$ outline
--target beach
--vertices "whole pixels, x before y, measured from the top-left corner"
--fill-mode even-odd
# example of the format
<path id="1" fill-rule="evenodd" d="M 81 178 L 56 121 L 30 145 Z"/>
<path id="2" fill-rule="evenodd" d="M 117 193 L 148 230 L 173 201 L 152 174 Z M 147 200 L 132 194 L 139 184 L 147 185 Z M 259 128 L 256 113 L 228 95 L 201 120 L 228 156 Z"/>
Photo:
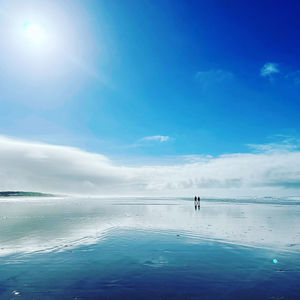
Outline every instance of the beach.
<path id="1" fill-rule="evenodd" d="M 89 198 L 85 197 L 29 198 L 23 199 L 0 199 L 0 298 L 7 299 L 89 299 L 93 298 L 110 299 L 130 298 L 135 299 L 299 299 L 300 263 L 300 201 L 296 199 L 276 199 L 270 198 L 250 199 L 201 199 L 201 207 L 195 207 L 192 198 Z"/>

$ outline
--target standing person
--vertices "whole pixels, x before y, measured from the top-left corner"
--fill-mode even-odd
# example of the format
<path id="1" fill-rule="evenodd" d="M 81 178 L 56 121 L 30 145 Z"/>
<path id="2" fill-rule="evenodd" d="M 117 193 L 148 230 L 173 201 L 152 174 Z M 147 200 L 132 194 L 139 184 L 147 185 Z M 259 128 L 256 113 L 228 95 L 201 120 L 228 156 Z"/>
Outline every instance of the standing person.
<path id="1" fill-rule="evenodd" d="M 200 197 L 198 195 L 198 205 L 200 205 Z"/>
<path id="2" fill-rule="evenodd" d="M 194 199 L 194 203 L 196 206 L 197 202 L 197 196 L 195 196 Z"/>

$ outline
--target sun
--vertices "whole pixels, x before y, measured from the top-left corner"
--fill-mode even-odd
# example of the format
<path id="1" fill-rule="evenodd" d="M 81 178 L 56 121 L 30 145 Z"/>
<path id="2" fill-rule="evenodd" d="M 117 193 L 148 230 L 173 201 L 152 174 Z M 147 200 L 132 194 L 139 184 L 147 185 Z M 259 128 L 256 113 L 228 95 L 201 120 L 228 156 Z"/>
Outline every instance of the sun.
<path id="1" fill-rule="evenodd" d="M 39 46 L 46 42 L 47 36 L 45 30 L 38 24 L 28 21 L 27 21 L 23 24 L 22 29 L 26 39 L 32 44 Z"/>

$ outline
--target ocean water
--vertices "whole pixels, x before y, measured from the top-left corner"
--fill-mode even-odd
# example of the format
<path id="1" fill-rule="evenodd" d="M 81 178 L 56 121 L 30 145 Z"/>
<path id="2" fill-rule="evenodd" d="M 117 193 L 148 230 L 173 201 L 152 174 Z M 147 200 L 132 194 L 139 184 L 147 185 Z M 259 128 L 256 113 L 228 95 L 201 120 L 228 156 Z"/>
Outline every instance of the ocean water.
<path id="1" fill-rule="evenodd" d="M 201 207 L 195 207 L 192 199 L 159 198 L 8 198 L 0 200 L 0 299 L 271 299 L 300 299 L 300 201 L 296 199 L 211 199 L 201 200 Z"/>

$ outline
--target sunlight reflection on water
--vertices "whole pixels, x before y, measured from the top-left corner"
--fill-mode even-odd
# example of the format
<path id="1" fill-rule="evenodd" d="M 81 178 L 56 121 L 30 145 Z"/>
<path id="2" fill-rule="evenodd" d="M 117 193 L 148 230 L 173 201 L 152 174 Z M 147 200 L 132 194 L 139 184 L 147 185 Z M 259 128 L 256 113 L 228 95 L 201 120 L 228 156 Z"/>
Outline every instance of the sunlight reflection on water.
<path id="1" fill-rule="evenodd" d="M 176 234 L 190 243 L 195 243 L 202 239 L 216 240 L 224 242 L 257 247 L 265 247 L 295 251 L 300 249 L 300 236 L 299 225 L 300 205 L 296 204 L 284 205 L 276 205 L 268 203 L 254 203 L 232 202 L 202 200 L 200 209 L 194 209 L 193 202 L 182 199 L 139 199 L 121 198 L 103 199 L 81 198 L 41 198 L 32 200 L 28 199 L 15 201 L 10 199 L 0 202 L 0 224 L 1 228 L 0 245 L 0 256 L 16 253 L 27 253 L 39 251 L 63 251 L 67 248 L 92 244 L 113 234 L 116 229 L 138 230 L 168 234 Z"/>
<path id="2" fill-rule="evenodd" d="M 20 297 L 26 299 L 169 299 L 272 299 L 283 297 L 287 299 L 296 299 L 300 292 L 298 286 L 300 276 L 299 251 L 299 205 L 294 203 L 258 203 L 254 200 L 243 202 L 223 200 L 216 201 L 202 200 L 200 209 L 187 199 L 134 199 L 48 198 L 38 199 L 5 199 L 0 201 L 0 298 Z"/>

